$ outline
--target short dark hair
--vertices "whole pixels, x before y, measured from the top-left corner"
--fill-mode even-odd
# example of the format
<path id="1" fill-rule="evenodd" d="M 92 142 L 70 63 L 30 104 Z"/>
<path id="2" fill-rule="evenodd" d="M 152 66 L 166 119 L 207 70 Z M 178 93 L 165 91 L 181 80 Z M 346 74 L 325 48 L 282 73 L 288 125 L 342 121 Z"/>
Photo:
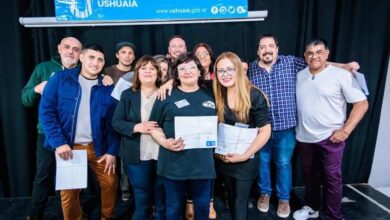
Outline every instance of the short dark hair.
<path id="1" fill-rule="evenodd" d="M 194 61 L 197 66 L 197 67 L 200 72 L 200 76 L 198 79 L 198 85 L 205 88 L 206 87 L 204 78 L 205 72 L 205 71 L 197 57 L 192 53 L 191 52 L 187 52 L 179 55 L 176 59 L 173 65 L 172 72 L 173 73 L 174 85 L 181 85 L 178 74 L 178 67 L 180 64 L 187 63 L 193 61 Z"/>
<path id="2" fill-rule="evenodd" d="M 265 38 L 273 38 L 277 47 L 279 47 L 279 45 L 277 37 L 275 35 L 268 33 L 267 34 L 263 34 L 259 36 L 257 43 L 259 48 L 260 44 L 260 41 Z"/>
<path id="3" fill-rule="evenodd" d="M 307 42 L 305 46 L 305 51 L 308 47 L 320 45 L 324 45 L 325 49 L 329 49 L 328 46 L 328 44 L 326 40 L 319 38 L 317 39 L 312 39 Z"/>
<path id="4" fill-rule="evenodd" d="M 83 47 L 83 51 L 88 50 L 88 49 L 100 52 L 104 54 L 104 50 L 102 46 L 100 44 L 94 43 L 90 43 L 88 44 L 87 44 Z"/>

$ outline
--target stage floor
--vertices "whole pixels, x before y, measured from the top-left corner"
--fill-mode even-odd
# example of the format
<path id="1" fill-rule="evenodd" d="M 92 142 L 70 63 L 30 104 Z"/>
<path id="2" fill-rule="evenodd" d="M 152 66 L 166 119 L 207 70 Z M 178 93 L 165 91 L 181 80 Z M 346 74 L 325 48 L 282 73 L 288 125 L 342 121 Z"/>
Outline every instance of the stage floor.
<path id="1" fill-rule="evenodd" d="M 390 198 L 369 186 L 365 184 L 352 184 L 350 185 L 344 185 L 344 194 L 342 210 L 345 220 L 390 220 Z M 0 198 L 0 220 L 17 219 L 26 219 L 26 214 L 30 200 L 30 198 Z M 256 199 L 251 200 L 255 207 L 250 208 L 249 220 L 260 219 L 264 220 L 281 219 L 276 216 L 275 207 L 277 203 L 276 198 L 271 198 L 271 204 L 270 211 L 265 214 L 259 212 L 256 208 Z M 95 196 L 84 196 L 82 199 L 84 212 L 88 215 L 89 219 L 99 219 L 99 199 Z M 59 197 L 51 197 L 46 208 L 44 219 L 62 219 Z M 134 207 L 133 202 L 123 202 L 119 199 L 116 208 L 116 219 L 125 219 L 130 220 Z M 304 188 L 294 188 L 291 200 L 291 209 L 295 210 L 301 207 L 304 192 Z M 229 215 L 229 211 L 224 205 L 221 199 L 216 196 L 215 204 L 219 220 L 226 220 L 230 219 Z M 291 214 L 288 219 L 293 219 Z"/>

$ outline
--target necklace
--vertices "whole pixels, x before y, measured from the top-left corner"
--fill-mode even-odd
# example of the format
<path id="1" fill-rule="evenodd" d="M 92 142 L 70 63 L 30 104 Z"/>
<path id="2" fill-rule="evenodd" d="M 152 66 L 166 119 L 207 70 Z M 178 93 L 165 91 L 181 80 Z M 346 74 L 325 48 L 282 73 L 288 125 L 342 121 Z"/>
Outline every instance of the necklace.
<path id="1" fill-rule="evenodd" d="M 141 93 L 144 97 L 148 99 L 149 98 L 155 94 L 157 90 L 155 89 L 149 90 L 141 89 Z"/>

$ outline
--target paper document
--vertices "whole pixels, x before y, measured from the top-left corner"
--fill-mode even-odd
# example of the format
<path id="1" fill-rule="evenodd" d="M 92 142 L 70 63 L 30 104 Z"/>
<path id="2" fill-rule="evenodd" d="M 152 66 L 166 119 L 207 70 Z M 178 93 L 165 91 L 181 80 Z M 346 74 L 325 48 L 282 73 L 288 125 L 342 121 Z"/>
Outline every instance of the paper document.
<path id="1" fill-rule="evenodd" d="M 258 133 L 258 128 L 245 128 L 228 125 L 223 123 L 219 123 L 218 128 L 218 145 L 214 153 L 225 155 L 229 153 L 232 154 L 238 154 L 243 155 L 250 146 L 256 137 Z"/>
<path id="2" fill-rule="evenodd" d="M 87 154 L 86 150 L 73 150 L 73 159 L 69 160 L 64 160 L 59 157 L 58 154 L 55 154 L 56 158 L 56 183 L 55 190 L 76 189 L 81 189 L 87 187 Z"/>
<path id="3" fill-rule="evenodd" d="M 365 78 L 364 74 L 363 74 L 359 72 L 355 72 L 354 75 L 360 87 L 367 97 L 368 94 L 369 96 L 369 93 Z"/>
<path id="4" fill-rule="evenodd" d="M 189 149 L 206 148 L 215 148 L 217 145 L 217 116 L 196 116 L 192 117 L 175 117 L 174 121 L 175 131 L 175 137 L 176 139 L 181 137 L 184 141 L 185 146 L 184 148 L 185 150 Z"/>
<path id="5" fill-rule="evenodd" d="M 125 90 L 131 87 L 132 85 L 131 81 L 133 77 L 134 72 L 130 72 L 128 73 L 127 73 L 118 80 L 111 94 L 112 97 L 119 101 L 122 93 Z"/>

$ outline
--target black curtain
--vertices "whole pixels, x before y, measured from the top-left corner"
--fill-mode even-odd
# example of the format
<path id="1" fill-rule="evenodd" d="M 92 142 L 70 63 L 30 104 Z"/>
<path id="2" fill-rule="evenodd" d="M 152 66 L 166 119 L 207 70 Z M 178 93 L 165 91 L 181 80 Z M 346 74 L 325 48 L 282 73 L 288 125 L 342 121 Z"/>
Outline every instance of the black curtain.
<path id="1" fill-rule="evenodd" d="M 370 108 L 363 120 L 347 142 L 343 167 L 345 183 L 356 183 L 367 182 L 370 172 L 375 146 L 385 83 L 390 47 L 390 1 L 386 0 L 367 1 L 363 0 L 289 0 L 273 0 L 249 1 L 249 10 L 268 10 L 268 17 L 261 22 L 147 26 L 90 27 L 60 28 L 40 28 L 30 29 L 22 27 L 18 21 L 18 17 L 43 17 L 54 16 L 54 4 L 52 0 L 38 0 L 22 1 L 2 0 L 0 6 L 1 30 L 0 41 L 2 46 L 0 64 L 1 69 L 0 104 L 1 121 L 0 126 L 0 196 L 30 196 L 33 177 L 35 170 L 35 151 L 37 110 L 25 108 L 20 103 L 21 91 L 36 64 L 49 59 L 56 54 L 57 43 L 63 36 L 72 35 L 80 39 L 83 43 L 98 42 L 104 46 L 108 65 L 115 62 L 114 49 L 116 42 L 125 40 L 135 42 L 137 57 L 146 54 L 165 54 L 167 50 L 167 39 L 174 34 L 184 35 L 189 51 L 197 42 L 205 42 L 211 45 L 216 54 L 225 51 L 233 51 L 246 60 L 253 61 L 256 57 L 257 39 L 260 34 L 273 33 L 279 38 L 279 54 L 289 54 L 302 57 L 305 42 L 312 38 L 319 37 L 329 41 L 331 49 L 331 61 L 341 62 L 358 61 L 361 66 L 361 71 L 365 73 L 370 92 L 369 100 Z M 301 185 L 298 160 L 294 159 L 294 185 Z"/>

